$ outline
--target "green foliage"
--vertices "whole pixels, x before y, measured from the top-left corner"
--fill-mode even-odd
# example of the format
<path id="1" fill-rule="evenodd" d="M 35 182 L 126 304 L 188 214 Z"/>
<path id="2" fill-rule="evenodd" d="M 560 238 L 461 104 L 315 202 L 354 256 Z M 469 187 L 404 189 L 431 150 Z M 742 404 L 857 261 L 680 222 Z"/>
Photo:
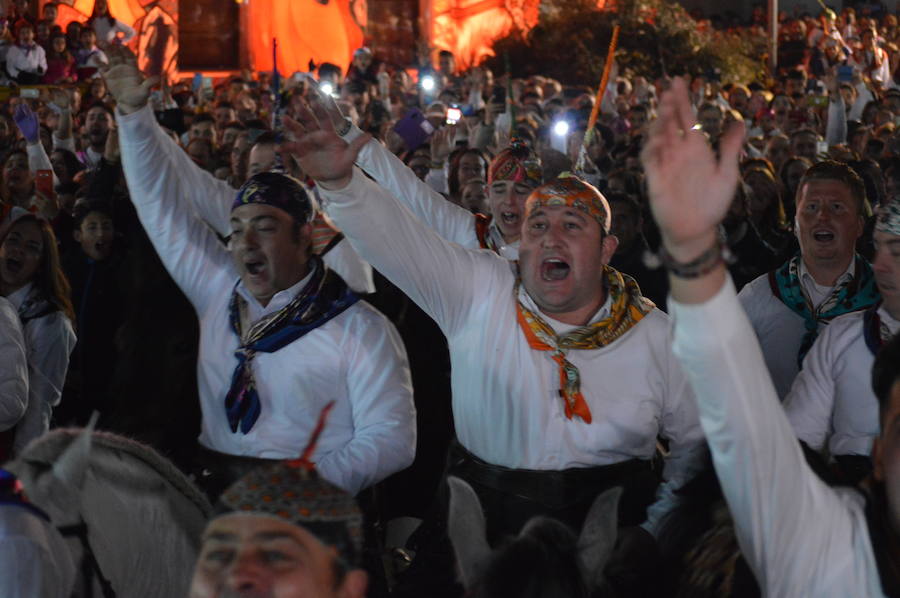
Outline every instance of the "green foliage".
<path id="1" fill-rule="evenodd" d="M 518 77 L 540 74 L 553 77 L 567 84 L 597 85 L 601 76 L 614 24 L 621 25 L 616 59 L 622 73 L 628 72 L 654 79 L 664 75 L 701 74 L 718 69 L 724 81 L 749 82 L 764 76 L 763 54 L 766 39 L 748 32 L 718 32 L 700 26 L 679 4 L 665 0 L 618 0 L 616 10 L 596 10 L 596 2 L 589 0 L 556 0 L 542 15 L 539 23 L 524 38 L 516 32 L 494 43 L 495 56 L 485 63 L 498 75 L 505 73 L 504 55 L 508 54 L 513 76 Z"/>

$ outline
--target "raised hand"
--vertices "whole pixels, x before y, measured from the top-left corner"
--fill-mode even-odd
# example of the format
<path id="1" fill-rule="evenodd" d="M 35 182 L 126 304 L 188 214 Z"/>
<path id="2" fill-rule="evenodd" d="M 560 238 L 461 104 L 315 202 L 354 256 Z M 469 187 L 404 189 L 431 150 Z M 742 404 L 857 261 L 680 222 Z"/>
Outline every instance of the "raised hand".
<path id="1" fill-rule="evenodd" d="M 349 144 L 337 135 L 328 111 L 319 100 L 315 99 L 310 103 L 302 102 L 297 105 L 297 121 L 286 116 L 283 123 L 295 139 L 283 143 L 280 149 L 294 155 L 303 171 L 325 189 L 339 189 L 344 187 L 351 181 L 353 165 L 360 150 L 370 139 L 370 135 L 362 135 Z"/>
<path id="2" fill-rule="evenodd" d="M 445 126 L 435 131 L 430 138 L 430 149 L 432 162 L 436 164 L 442 164 L 447 160 L 453 149 L 453 142 L 455 131 L 454 126 Z"/>
<path id="3" fill-rule="evenodd" d="M 152 88 L 158 81 L 158 77 L 145 78 L 138 68 L 136 59 L 133 53 L 125 46 L 114 46 L 108 51 L 109 65 L 101 70 L 110 92 L 116 100 L 118 109 L 124 114 L 132 113 L 142 108 L 147 104 Z"/>
<path id="4" fill-rule="evenodd" d="M 320 88 L 318 82 L 310 77 L 307 80 L 310 86 L 310 92 L 307 97 L 311 99 L 315 98 L 328 115 L 328 118 L 334 128 L 339 128 L 344 121 L 344 116 L 334 98 L 329 94 L 323 92 Z"/>
<path id="5" fill-rule="evenodd" d="M 13 118 L 24 139 L 30 144 L 37 143 L 39 139 L 39 125 L 37 116 L 25 102 L 20 102 L 14 114 Z"/>
<path id="6" fill-rule="evenodd" d="M 743 141 L 743 125 L 735 122 L 720 139 L 720 158 L 716 158 L 703 133 L 693 128 L 695 117 L 691 108 L 687 85 L 683 79 L 675 78 L 670 89 L 663 94 L 658 111 L 659 117 L 652 125 L 641 158 L 646 172 L 651 208 L 655 219 L 659 225 L 665 246 L 672 256 L 681 261 L 688 261 L 697 257 L 715 243 L 717 227 L 729 210 L 739 178 L 738 157 Z"/>

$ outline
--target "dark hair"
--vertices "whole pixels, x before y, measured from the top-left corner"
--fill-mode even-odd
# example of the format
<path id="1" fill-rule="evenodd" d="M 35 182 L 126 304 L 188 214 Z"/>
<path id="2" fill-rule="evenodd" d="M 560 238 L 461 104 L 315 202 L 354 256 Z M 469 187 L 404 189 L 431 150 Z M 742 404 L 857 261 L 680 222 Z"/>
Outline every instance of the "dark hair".
<path id="1" fill-rule="evenodd" d="M 29 213 L 18 218 L 6 231 L 0 242 L 1 244 L 16 225 L 29 221 L 34 222 L 40 229 L 43 245 L 43 250 L 38 268 L 32 281 L 34 288 L 38 290 L 49 303 L 55 307 L 74 323 L 75 319 L 74 310 L 70 299 L 71 287 L 61 267 L 60 259 L 56 237 L 49 223 L 45 220 Z"/>
<path id="2" fill-rule="evenodd" d="M 88 215 L 94 212 L 100 213 L 111 219 L 114 219 L 113 207 L 111 203 L 102 199 L 89 199 L 77 204 L 73 210 L 73 225 L 75 229 L 79 229 L 81 225 Z"/>
<path id="3" fill-rule="evenodd" d="M 782 198 L 783 194 L 783 190 L 779 180 L 774 175 L 770 170 L 763 167 L 753 167 L 744 172 L 742 178 L 745 184 L 749 187 L 752 194 L 756 194 L 756 190 L 747 181 L 751 175 L 755 175 L 762 176 L 774 195 L 773 199 L 766 207 L 760 221 L 763 228 L 768 231 L 773 231 L 786 230 L 788 227 L 787 217 Z"/>
<path id="4" fill-rule="evenodd" d="M 807 170 L 800 182 L 797 189 L 798 196 L 803 187 L 809 182 L 827 180 L 838 181 L 848 186 L 852 196 L 856 202 L 858 216 L 864 217 L 871 212 L 866 196 L 866 188 L 863 180 L 848 164 L 831 160 L 825 160 L 815 164 Z"/>
<path id="5" fill-rule="evenodd" d="M 116 21 L 114 17 L 113 17 L 109 8 L 108 0 L 104 3 L 106 7 L 106 15 L 98 15 L 98 4 L 95 0 L 92 13 L 87 22 L 87 24 L 93 32 L 93 23 L 95 19 L 100 18 L 106 18 L 110 27 L 114 26 Z"/>
<path id="6" fill-rule="evenodd" d="M 489 166 L 489 161 L 482 151 L 476 148 L 465 148 L 454 152 L 450 158 L 448 177 L 448 189 L 451 195 L 455 197 L 459 195 L 462 191 L 459 179 L 459 169 L 462 158 L 467 155 L 474 155 L 480 160 L 484 168 L 486 178 Z"/>
<path id="7" fill-rule="evenodd" d="M 533 519 L 518 536 L 489 556 L 482 577 L 471 591 L 472 598 L 586 598 L 589 594 L 578 568 L 577 538 L 574 532 L 561 522 L 545 517 Z"/>
<path id="8" fill-rule="evenodd" d="M 333 77 L 339 79 L 342 73 L 341 69 L 337 65 L 330 63 L 326 62 L 319 65 L 318 70 L 318 74 L 320 79 L 327 77 Z"/>
<path id="9" fill-rule="evenodd" d="M 191 127 L 197 124 L 205 122 L 213 123 L 214 125 L 215 121 L 214 118 L 208 113 L 200 113 L 194 117 L 191 123 Z"/>
<path id="10" fill-rule="evenodd" d="M 882 346 L 875 358 L 872 370 L 872 389 L 879 403 L 879 414 L 883 416 L 889 407 L 892 388 L 900 379 L 900 335 L 896 335 L 883 346 Z"/>

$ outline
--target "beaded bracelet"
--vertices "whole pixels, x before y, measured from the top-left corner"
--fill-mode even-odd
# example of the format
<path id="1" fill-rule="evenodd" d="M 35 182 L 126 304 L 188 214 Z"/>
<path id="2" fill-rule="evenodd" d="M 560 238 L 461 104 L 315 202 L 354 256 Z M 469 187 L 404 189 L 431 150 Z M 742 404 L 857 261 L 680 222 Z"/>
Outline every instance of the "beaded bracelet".
<path id="1" fill-rule="evenodd" d="M 711 272 L 721 263 L 732 263 L 734 259 L 733 255 L 728 247 L 718 236 L 713 246 L 708 249 L 692 261 L 685 263 L 677 261 L 664 247 L 660 248 L 659 256 L 663 264 L 673 276 L 685 279 L 695 279 L 703 276 Z"/>

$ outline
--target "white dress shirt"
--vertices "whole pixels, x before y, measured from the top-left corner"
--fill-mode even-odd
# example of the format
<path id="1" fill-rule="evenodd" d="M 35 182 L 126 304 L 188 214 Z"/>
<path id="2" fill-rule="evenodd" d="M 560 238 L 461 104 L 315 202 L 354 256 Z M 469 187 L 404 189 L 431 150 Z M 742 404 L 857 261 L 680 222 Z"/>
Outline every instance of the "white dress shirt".
<path id="1" fill-rule="evenodd" d="M 116 38 L 120 31 L 124 36 L 120 39 L 121 43 L 127 43 L 134 37 L 136 32 L 133 28 L 119 20 L 114 19 L 112 25 L 106 17 L 99 17 L 92 20 L 93 31 L 95 31 L 97 40 L 101 43 L 106 44 L 112 43 Z"/>
<path id="2" fill-rule="evenodd" d="M 688 305 L 669 300 L 670 313 L 675 322 L 674 349 L 695 392 L 704 431 L 713 457 L 714 465 L 732 516 L 739 545 L 765 596 L 777 597 L 858 598 L 883 596 L 864 512 L 864 497 L 853 488 L 829 488 L 809 468 L 769 377 L 759 344 L 753 341 L 752 328 L 736 296 L 730 277 L 723 289 L 706 303 Z"/>
<path id="3" fill-rule="evenodd" d="M 43 74 L 47 70 L 46 55 L 44 49 L 39 45 L 35 43 L 29 48 L 24 48 L 16 44 L 10 46 L 6 56 L 6 68 L 12 78 L 16 78 L 22 72 L 37 74 Z"/>
<path id="4" fill-rule="evenodd" d="M 864 311 L 858 311 L 835 318 L 821 333 L 804 359 L 804 367 L 797 377 L 784 403 L 785 410 L 797 436 L 815 450 L 820 451 L 827 446 L 830 455 L 870 455 L 873 440 L 879 432 L 878 403 L 871 386 L 871 373 L 874 357 L 864 338 Z M 892 317 L 882 305 L 877 312 L 882 322 L 892 334 L 900 333 L 900 322 Z"/>
<path id="5" fill-rule="evenodd" d="M 764 274 L 744 286 L 738 295 L 763 350 L 767 366 L 779 397 L 784 399 L 799 371 L 798 356 L 806 330 L 803 318 L 789 308 L 773 294 L 768 274 Z M 801 258 L 799 273 L 802 289 L 814 307 L 818 307 L 830 294 L 834 287 L 827 287 L 816 284 Z M 848 269 L 838 278 L 838 284 L 855 275 L 855 260 L 851 259 Z M 819 323 L 820 333 L 827 323 Z"/>
<path id="6" fill-rule="evenodd" d="M 693 401 L 682 374 L 670 350 L 668 317 L 655 308 L 616 342 L 596 350 L 570 350 L 566 357 L 582 374 L 581 389 L 594 419 L 589 425 L 577 417 L 567 419 L 559 392 L 559 369 L 550 352 L 532 349 L 517 322 L 513 264 L 489 251 L 466 249 L 445 239 L 419 221 L 411 211 L 356 168 L 351 183 L 341 191 L 322 191 L 327 211 L 361 254 L 436 321 L 448 340 L 452 365 L 452 408 L 457 438 L 466 449 L 488 463 L 513 468 L 548 470 L 609 465 L 634 458 L 650 459 L 654 454 L 658 434 L 670 439 L 671 456 L 666 461 L 661 497 L 648 514 L 648 529 L 653 532 L 660 517 L 671 507 L 672 491 L 693 475 L 697 456 L 705 451 Z M 557 329 L 572 327 L 556 322 Z"/>
<path id="7" fill-rule="evenodd" d="M 59 404 L 71 353 L 76 343 L 76 337 L 71 322 L 61 311 L 54 311 L 44 316 L 29 320 L 23 327 L 28 362 L 29 396 L 27 408 L 16 429 L 14 444 L 14 453 L 19 453 L 30 441 L 39 437 L 48 431 L 53 407 Z M 18 310 L 31 292 L 33 286 L 29 284 L 7 296 L 10 303 Z"/>
<path id="8" fill-rule="evenodd" d="M 425 182 L 421 181 L 414 172 L 377 140 L 373 139 L 364 145 L 358 155 L 356 164 L 409 209 L 424 224 L 434 230 L 443 238 L 469 249 L 479 249 L 480 245 L 476 231 L 475 216 L 469 211 L 449 201 Z M 498 253 L 507 259 L 514 261 L 518 259 L 518 241 L 507 244 L 496 225 L 492 223 L 488 232 L 498 248 Z M 364 134 L 358 127 L 352 126 L 344 139 L 349 142 Z"/>
<path id="9" fill-rule="evenodd" d="M 6 298 L 0 297 L 0 431 L 6 431 L 15 426 L 24 415 L 28 402 L 28 376 L 27 353 L 22 329 L 16 309 Z"/>
<path id="10" fill-rule="evenodd" d="M 194 306 L 201 326 L 197 375 L 202 414 L 201 445 L 223 453 L 272 459 L 296 458 L 309 440 L 320 412 L 331 400 L 336 402 L 312 459 L 324 478 L 353 494 L 410 465 L 415 453 L 415 412 L 405 351 L 396 330 L 384 316 L 362 301 L 290 344 L 273 353 L 256 353 L 252 366 L 262 409 L 258 420 L 247 434 L 231 432 L 223 404 L 238 360 L 234 354 L 240 343 L 229 322 L 229 304 L 239 276 L 229 253 L 214 234 L 194 213 L 188 197 L 191 176 L 163 166 L 172 160 L 170 153 L 184 153 L 176 145 L 157 142 L 150 134 L 135 134 L 144 122 L 152 131 L 159 128 L 147 111 L 118 116 L 123 166 L 131 196 L 143 225 L 165 267 Z M 237 289 L 248 302 L 252 316 L 259 316 L 290 302 L 292 288 L 281 292 L 264 308 L 238 284 Z"/>
<path id="11" fill-rule="evenodd" d="M 136 144 L 146 144 L 152 151 L 134 156 L 134 168 L 145 168 L 166 179 L 179 178 L 186 198 L 197 215 L 222 237 L 227 237 L 231 232 L 230 217 L 232 204 L 238 191 L 224 181 L 216 178 L 198 166 L 158 125 L 149 105 L 124 118 L 118 117 L 122 124 L 120 132 L 120 143 L 126 139 Z M 323 258 L 325 264 L 343 278 L 350 288 L 359 293 L 366 294 L 376 292 L 371 267 L 358 256 L 348 241 L 341 239 Z M 162 158 L 160 162 L 151 162 L 150 155 Z"/>

